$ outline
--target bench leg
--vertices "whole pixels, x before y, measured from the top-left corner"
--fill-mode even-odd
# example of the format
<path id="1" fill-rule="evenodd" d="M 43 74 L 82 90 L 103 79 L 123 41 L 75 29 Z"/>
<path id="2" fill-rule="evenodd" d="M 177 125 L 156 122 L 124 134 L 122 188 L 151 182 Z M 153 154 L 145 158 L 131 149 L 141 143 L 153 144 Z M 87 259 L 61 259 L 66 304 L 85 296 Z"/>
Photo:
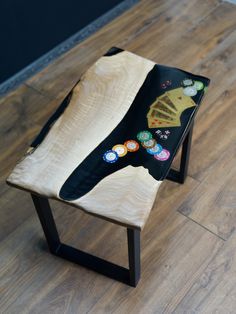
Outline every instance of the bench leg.
<path id="1" fill-rule="evenodd" d="M 129 271 L 130 285 L 135 287 L 137 284 L 140 278 L 140 231 L 138 230 L 131 229 L 127 228 L 128 249 L 129 265 Z"/>
<path id="2" fill-rule="evenodd" d="M 182 146 L 181 159 L 180 165 L 180 169 L 179 171 L 172 169 L 170 169 L 170 170 L 166 178 L 166 179 L 179 183 L 184 183 L 187 175 L 188 169 L 189 161 L 191 146 L 192 137 L 193 129 L 193 122 L 183 142 Z"/>
<path id="3" fill-rule="evenodd" d="M 115 264 L 65 244 L 61 243 L 53 216 L 48 199 L 43 197 L 31 194 L 38 216 L 40 221 L 51 253 L 55 255 L 90 269 L 104 275 L 134 287 L 137 285 L 140 277 L 140 230 L 128 228 L 127 229 L 128 249 L 129 263 L 129 270 L 123 267 Z"/>

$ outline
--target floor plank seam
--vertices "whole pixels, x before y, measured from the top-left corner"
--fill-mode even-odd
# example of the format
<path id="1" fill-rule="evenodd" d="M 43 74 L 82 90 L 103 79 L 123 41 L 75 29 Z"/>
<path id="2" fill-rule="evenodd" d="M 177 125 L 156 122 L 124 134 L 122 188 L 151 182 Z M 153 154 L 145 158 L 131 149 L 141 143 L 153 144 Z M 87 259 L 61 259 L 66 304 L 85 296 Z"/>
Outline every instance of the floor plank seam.
<path id="1" fill-rule="evenodd" d="M 181 214 L 187 218 L 191 221 L 195 223 L 204 229 L 212 234 L 225 242 L 228 240 L 226 239 L 225 239 L 219 235 L 215 233 L 203 225 L 202 225 L 190 217 L 182 213 L 181 211 L 177 210 L 179 214 L 180 213 Z"/>
<path id="2" fill-rule="evenodd" d="M 45 94 L 40 90 L 31 85 L 31 84 L 24 82 L 23 85 L 37 93 L 51 101 L 55 100 L 55 97 L 51 97 L 50 95 Z"/>
<path id="3" fill-rule="evenodd" d="M 188 177 L 195 181 L 199 183 L 203 183 L 202 182 L 199 178 L 194 177 L 194 175 L 189 175 L 188 173 L 187 177 L 188 179 Z"/>

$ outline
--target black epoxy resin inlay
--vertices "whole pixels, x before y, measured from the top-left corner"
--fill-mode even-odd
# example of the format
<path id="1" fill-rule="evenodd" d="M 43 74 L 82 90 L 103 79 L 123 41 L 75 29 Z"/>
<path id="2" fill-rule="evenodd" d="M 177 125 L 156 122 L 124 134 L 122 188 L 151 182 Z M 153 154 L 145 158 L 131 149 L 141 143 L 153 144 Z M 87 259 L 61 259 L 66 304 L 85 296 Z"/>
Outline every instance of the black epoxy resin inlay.
<path id="1" fill-rule="evenodd" d="M 198 106 L 204 93 L 204 90 L 199 91 L 196 96 L 192 97 L 197 106 L 186 109 L 181 116 L 181 127 L 175 127 L 161 128 L 162 132 L 169 129 L 171 133 L 167 140 L 160 139 L 155 132 L 159 128 L 149 128 L 146 116 L 152 103 L 160 96 L 169 90 L 181 87 L 181 83 L 186 77 L 194 80 L 201 81 L 206 88 L 209 84 L 209 80 L 205 77 L 197 76 L 191 74 L 177 69 L 159 65 L 155 65 L 148 75 L 140 89 L 127 113 L 118 125 L 91 154 L 86 157 L 83 161 L 73 172 L 64 183 L 60 191 L 60 197 L 65 200 L 74 200 L 84 195 L 88 192 L 105 177 L 129 165 L 136 167 L 142 166 L 148 170 L 150 174 L 157 180 L 163 180 L 168 172 L 176 152 L 181 143 L 181 139 L 188 125 L 198 108 Z M 150 131 L 157 142 L 170 152 L 170 158 L 165 161 L 160 161 L 156 159 L 150 154 L 140 145 L 139 151 L 127 153 L 124 157 L 120 157 L 115 163 L 108 163 L 103 160 L 104 153 L 109 150 L 115 145 L 122 144 L 128 140 L 137 140 L 137 134 L 144 130 Z M 171 86 L 165 86 L 165 90 L 161 86 L 165 81 L 171 81 Z M 113 53 L 119 53 L 119 50 L 114 49 Z"/>
<path id="2" fill-rule="evenodd" d="M 117 54 L 123 51 L 123 49 L 116 47 L 111 47 L 106 53 L 104 56 L 112 56 Z"/>

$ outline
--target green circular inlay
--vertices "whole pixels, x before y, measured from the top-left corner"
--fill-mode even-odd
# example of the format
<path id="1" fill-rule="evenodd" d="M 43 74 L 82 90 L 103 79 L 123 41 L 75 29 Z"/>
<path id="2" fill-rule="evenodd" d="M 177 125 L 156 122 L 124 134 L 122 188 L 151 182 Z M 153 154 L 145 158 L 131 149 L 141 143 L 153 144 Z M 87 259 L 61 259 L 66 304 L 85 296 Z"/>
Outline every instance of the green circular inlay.
<path id="1" fill-rule="evenodd" d="M 142 131 L 138 133 L 137 136 L 138 140 L 142 142 L 150 140 L 152 138 L 152 134 L 148 131 Z"/>
<path id="2" fill-rule="evenodd" d="M 196 81 L 195 80 L 194 85 L 198 91 L 202 90 L 204 88 L 204 84 L 200 81 Z"/>

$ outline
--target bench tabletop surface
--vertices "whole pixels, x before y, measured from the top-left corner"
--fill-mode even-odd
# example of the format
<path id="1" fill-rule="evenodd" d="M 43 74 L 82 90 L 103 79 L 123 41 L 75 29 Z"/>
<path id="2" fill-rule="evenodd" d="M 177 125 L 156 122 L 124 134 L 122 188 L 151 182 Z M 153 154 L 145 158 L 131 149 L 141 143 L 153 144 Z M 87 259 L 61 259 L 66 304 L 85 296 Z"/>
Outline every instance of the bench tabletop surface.
<path id="1" fill-rule="evenodd" d="M 209 83 L 209 79 L 186 72 L 178 69 L 160 65 L 127 51 L 116 48 L 112 48 L 92 66 L 85 73 L 50 118 L 34 141 L 22 160 L 17 164 L 7 181 L 11 185 L 46 197 L 60 200 L 82 209 L 89 213 L 122 225 L 140 228 L 144 226 L 154 202 L 158 188 L 167 175 L 174 157 L 197 111 L 203 96 Z"/>

